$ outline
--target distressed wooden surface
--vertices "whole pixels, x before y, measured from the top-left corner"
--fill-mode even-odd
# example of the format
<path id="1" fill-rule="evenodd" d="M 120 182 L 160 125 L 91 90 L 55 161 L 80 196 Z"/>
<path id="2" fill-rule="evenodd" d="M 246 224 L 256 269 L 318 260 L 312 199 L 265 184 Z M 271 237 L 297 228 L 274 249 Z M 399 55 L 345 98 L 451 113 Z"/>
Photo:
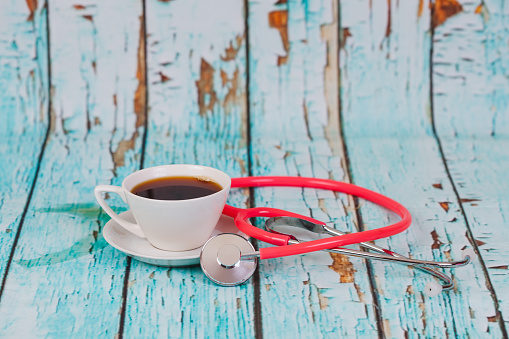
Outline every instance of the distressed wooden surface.
<path id="1" fill-rule="evenodd" d="M 234 177 L 245 175 L 247 171 L 246 94 L 246 51 L 243 3 L 235 0 L 225 0 L 205 3 L 200 1 L 172 2 L 146 1 L 148 96 L 149 110 L 148 131 L 143 167 L 166 164 L 181 163 L 198 164 L 215 167 Z M 211 282 L 202 272 L 199 266 L 179 268 L 156 267 L 133 260 L 129 276 L 124 334 L 126 338 L 194 338 L 213 337 L 236 338 L 254 336 L 253 281 L 233 288 L 220 287 Z M 230 196 L 229 203 L 244 207 L 248 197 L 238 191 Z"/>
<path id="2" fill-rule="evenodd" d="M 509 47 L 509 9 L 506 1 L 460 1 L 461 11 L 434 31 L 433 80 L 434 117 L 452 179 L 460 199 L 461 207 L 467 218 L 471 234 L 475 241 L 491 283 L 494 295 L 500 306 L 500 312 L 489 320 L 495 323 L 505 322 L 506 327 L 509 320 L 509 295 L 507 287 L 509 283 L 509 253 L 505 240 L 509 235 L 507 224 L 508 212 L 507 191 L 509 187 L 507 177 L 509 166 L 509 144 L 507 139 L 509 130 Z"/>
<path id="3" fill-rule="evenodd" d="M 336 67 L 338 27 L 337 2 L 326 0 L 321 1 L 278 3 L 249 1 L 250 56 L 250 108 L 253 175 L 292 175 L 347 180 L 338 123 L 338 76 Z M 259 271 L 263 335 L 268 337 L 284 328 L 287 337 L 354 336 L 377 336 L 376 320 L 368 276 L 363 261 L 325 253 L 261 261 Z M 293 211 L 335 224 L 344 231 L 356 230 L 352 219 L 353 203 L 344 197 L 337 201 L 334 192 L 312 190 L 269 188 L 255 190 L 255 205 L 260 206 L 273 206 Z M 259 247 L 267 246 L 259 242 Z"/>
<path id="4" fill-rule="evenodd" d="M 440 337 L 507 338 L 508 300 L 508 254 L 501 240 L 507 238 L 507 191 L 509 102 L 508 5 L 502 0 L 369 1 L 306 0 L 122 1 L 107 2 L 47 0 L 0 4 L 0 151 L 3 157 L 0 173 L 0 337 L 284 337 Z M 138 168 L 171 163 L 196 163 L 221 168 L 233 177 L 249 175 L 300 175 L 349 181 L 385 194 L 407 205 L 415 220 L 411 228 L 402 234 L 375 243 L 418 259 L 452 260 L 461 258 L 461 249 L 474 247 L 481 258 L 472 265 L 452 271 L 455 290 L 430 299 L 421 292 L 431 277 L 404 266 L 319 253 L 264 261 L 249 283 L 233 288 L 218 287 L 206 279 L 199 267 L 165 269 L 129 259 L 105 243 L 100 231 L 109 218 L 98 208 L 91 191 L 96 184 L 119 184 L 124 177 Z M 274 206 L 313 216 L 342 230 L 371 229 L 397 219 L 369 203 L 322 190 L 268 189 L 234 190 L 228 202 L 237 206 Z M 120 210 L 127 208 L 117 197 L 109 196 L 110 203 Z"/>
<path id="5" fill-rule="evenodd" d="M 136 111 L 137 102 L 133 99 L 139 82 L 136 76 L 140 26 L 141 2 L 133 1 L 124 7 L 120 2 L 101 4 L 90 1 L 75 6 L 63 1 L 51 1 L 49 5 L 49 28 L 51 79 L 51 132 L 45 149 L 35 187 L 12 260 L 3 291 L 0 306 L 0 337 L 65 337 L 74 334 L 84 337 L 114 337 L 118 331 L 126 257 L 107 245 L 100 234 L 106 218 L 96 205 L 92 194 L 94 186 L 101 183 L 119 183 L 117 179 L 138 168 L 142 127 L 138 124 L 144 113 Z M 134 150 L 120 150 L 123 142 L 133 140 Z M 110 21 L 112 11 L 122 11 L 117 21 Z"/>
<path id="6" fill-rule="evenodd" d="M 4 277 L 18 229 L 24 218 L 24 208 L 29 198 L 38 164 L 38 160 L 45 138 L 48 122 L 48 99 L 49 95 L 47 61 L 46 12 L 43 8 L 43 3 L 36 7 L 30 8 L 18 1 L 8 2 L 9 9 L 0 11 L 0 119 L 0 152 L 2 156 L 0 172 L 0 277 Z M 0 296 L 3 282 L 0 289 Z"/>
<path id="7" fill-rule="evenodd" d="M 341 68 L 343 116 L 346 146 L 355 183 L 386 194 L 406 204 L 414 218 L 412 227 L 403 234 L 377 241 L 379 245 L 416 258 L 434 258 L 438 260 L 461 259 L 461 249 L 474 246 L 467 234 L 467 227 L 442 159 L 437 141 L 432 133 L 432 125 L 428 115 L 430 107 L 429 51 L 431 43 L 429 5 L 407 2 L 388 6 L 378 3 L 370 9 L 369 1 L 342 5 L 342 18 L 343 30 L 348 29 L 348 35 L 344 35 Z M 500 325 L 492 320 L 496 313 L 481 262 L 472 265 L 452 272 L 456 285 L 455 291 L 432 299 L 422 293 L 425 282 L 431 279 L 418 271 L 397 265 L 373 262 L 384 335 L 402 337 L 411 333 L 432 337 L 458 336 L 485 337 L 501 336 Z M 381 219 L 389 223 L 385 212 L 368 205 L 360 210 L 365 228 L 379 227 Z M 374 131 L 367 135 L 363 131 Z M 365 20 L 369 13 L 371 20 Z M 366 119 L 368 115 L 375 118 Z"/>

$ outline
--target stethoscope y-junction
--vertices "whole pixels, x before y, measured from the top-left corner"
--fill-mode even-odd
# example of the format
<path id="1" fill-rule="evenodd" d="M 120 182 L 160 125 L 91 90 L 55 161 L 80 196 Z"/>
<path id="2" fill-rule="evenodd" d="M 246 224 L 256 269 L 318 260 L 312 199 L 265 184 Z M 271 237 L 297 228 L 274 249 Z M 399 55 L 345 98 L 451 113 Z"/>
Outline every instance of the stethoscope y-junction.
<path id="1" fill-rule="evenodd" d="M 430 296 L 437 295 L 443 290 L 451 290 L 454 284 L 451 278 L 431 267 L 452 268 L 467 265 L 474 257 L 473 250 L 465 251 L 464 259 L 460 261 L 446 262 L 427 261 L 411 259 L 368 242 L 391 236 L 406 230 L 410 225 L 412 220 L 409 211 L 401 204 L 383 195 L 355 185 L 332 180 L 300 177 L 272 177 L 248 177 L 232 179 L 232 187 L 251 187 L 274 186 L 301 187 L 324 189 L 345 193 L 368 200 L 398 214 L 402 219 L 391 225 L 371 230 L 347 234 L 338 231 L 315 219 L 287 211 L 264 207 L 241 209 L 226 205 L 222 213 L 233 218 L 238 229 L 249 236 L 277 246 L 262 248 L 257 252 L 250 242 L 240 235 L 227 233 L 211 238 L 202 248 L 200 263 L 203 271 L 211 280 L 220 285 L 227 286 L 239 285 L 249 279 L 256 270 L 258 259 L 266 259 L 307 253 L 321 250 L 369 259 L 389 261 L 413 266 L 440 279 L 443 283 L 439 284 L 434 281 L 429 282 L 425 288 L 425 293 Z M 253 226 L 248 220 L 254 217 L 266 217 L 265 230 Z M 350 249 L 341 247 L 357 243 L 364 248 L 378 253 Z"/>

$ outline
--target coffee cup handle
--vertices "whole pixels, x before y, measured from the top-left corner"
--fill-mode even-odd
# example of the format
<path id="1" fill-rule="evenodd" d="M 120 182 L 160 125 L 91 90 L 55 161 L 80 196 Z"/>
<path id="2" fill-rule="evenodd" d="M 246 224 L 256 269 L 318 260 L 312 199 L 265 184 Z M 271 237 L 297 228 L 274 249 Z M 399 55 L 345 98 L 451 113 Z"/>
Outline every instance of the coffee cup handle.
<path id="1" fill-rule="evenodd" d="M 140 227 L 136 224 L 125 220 L 121 218 L 118 214 L 113 211 L 103 198 L 102 193 L 107 192 L 116 193 L 121 197 L 124 202 L 126 202 L 126 200 L 123 189 L 122 187 L 110 185 L 97 185 L 94 190 L 94 194 L 97 200 L 100 205 L 109 216 L 116 222 L 130 232 L 137 236 L 142 238 L 146 238 Z"/>

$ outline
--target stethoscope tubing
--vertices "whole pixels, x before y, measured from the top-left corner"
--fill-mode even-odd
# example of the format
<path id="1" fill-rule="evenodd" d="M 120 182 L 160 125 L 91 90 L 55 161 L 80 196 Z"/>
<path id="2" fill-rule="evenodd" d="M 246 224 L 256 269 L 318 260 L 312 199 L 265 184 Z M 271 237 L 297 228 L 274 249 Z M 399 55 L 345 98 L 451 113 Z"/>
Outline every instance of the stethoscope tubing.
<path id="1" fill-rule="evenodd" d="M 263 187 L 267 186 L 315 188 L 335 191 L 356 196 L 367 200 L 393 211 L 400 216 L 401 220 L 391 225 L 375 229 L 296 244 L 289 245 L 290 237 L 265 231 L 250 224 L 247 220 L 252 217 L 268 217 L 285 216 L 301 218 L 318 224 L 325 225 L 323 222 L 307 217 L 286 211 L 272 208 L 259 208 L 241 209 L 226 205 L 222 213 L 235 218 L 235 223 L 238 229 L 253 238 L 276 245 L 278 247 L 269 247 L 260 249 L 260 259 L 267 259 L 293 255 L 297 255 L 315 251 L 326 250 L 348 245 L 375 240 L 395 235 L 406 230 L 410 226 L 412 219 L 408 210 L 401 204 L 381 194 L 352 184 L 325 179 L 302 177 L 268 176 L 264 177 L 254 177 L 232 178 L 231 188 L 244 187 Z"/>

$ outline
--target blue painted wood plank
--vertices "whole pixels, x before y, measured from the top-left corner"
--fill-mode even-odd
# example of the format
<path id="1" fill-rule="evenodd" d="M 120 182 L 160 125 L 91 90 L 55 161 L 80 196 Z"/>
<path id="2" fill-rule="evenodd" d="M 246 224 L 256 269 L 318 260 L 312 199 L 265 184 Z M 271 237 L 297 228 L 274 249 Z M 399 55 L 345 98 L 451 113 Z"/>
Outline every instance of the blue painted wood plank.
<path id="1" fill-rule="evenodd" d="M 338 111 L 338 5 L 337 1 L 291 1 L 249 2 L 250 58 L 250 99 L 252 167 L 253 175 L 294 175 L 348 180 L 339 132 Z M 262 324 L 264 336 L 272 337 L 276 332 L 280 338 L 306 337 L 377 336 L 377 322 L 366 268 L 362 260 L 324 253 L 315 253 L 306 255 L 261 261 L 259 270 Z M 255 189 L 255 202 L 257 206 L 272 206 L 298 212 L 334 224 L 344 231 L 355 230 L 355 213 L 353 201 L 342 195 L 327 191 L 291 188 Z M 260 247 L 268 246 L 259 242 Z"/>
<path id="2" fill-rule="evenodd" d="M 458 193 L 472 233 L 485 264 L 497 298 L 506 329 L 509 319 L 509 295 L 506 288 L 509 282 L 508 258 L 509 254 L 505 240 L 508 236 L 507 190 L 509 186 L 506 173 L 509 169 L 507 140 L 509 119 L 509 60 L 507 56 L 509 51 L 507 23 L 509 19 L 509 12 L 505 1 L 459 1 L 460 11 L 434 30 L 433 79 L 434 118 L 450 173 Z M 497 315 L 488 319 L 495 324 L 500 320 Z"/>
<path id="3" fill-rule="evenodd" d="M 106 218 L 94 201 L 93 190 L 95 185 L 108 183 L 119 184 L 120 178 L 139 167 L 139 159 L 145 102 L 135 93 L 144 92 L 144 82 L 136 77 L 144 65 L 139 60 L 141 1 L 97 3 L 92 1 L 83 1 L 76 5 L 53 0 L 49 4 L 51 54 L 52 88 L 51 134 L 42 161 L 34 192 L 9 272 L 0 306 L 0 333 L 2 337 L 67 337 L 74 334 L 84 337 L 114 337 L 118 332 L 126 256 L 107 246 L 100 234 Z"/>
<path id="4" fill-rule="evenodd" d="M 0 170 L 0 278 L 4 275 L 15 238 L 34 178 L 42 145 L 43 145 L 48 125 L 48 104 L 49 90 L 47 78 L 47 47 L 46 12 L 43 1 L 36 7 L 31 8 L 25 3 L 11 0 L 0 13 L 0 122 L 0 153 L 2 157 Z"/>
<path id="5" fill-rule="evenodd" d="M 148 93 L 149 103 L 148 130 L 144 161 L 144 167 L 164 164 L 185 163 L 207 165 L 223 170 L 232 177 L 247 175 L 246 50 L 243 1 L 227 0 L 209 2 L 197 1 L 164 2 L 151 0 L 146 3 Z M 199 337 L 242 338 L 255 336 L 254 293 L 252 281 L 237 287 L 220 287 L 209 281 L 198 266 L 181 268 L 168 268 L 152 266 L 133 260 L 130 272 L 124 333 L 126 337 L 153 337 L 190 338 Z M 246 206 L 248 195 L 241 189 L 230 196 L 229 203 L 240 207 Z"/>
<path id="6" fill-rule="evenodd" d="M 341 98 L 345 138 L 354 183 L 370 188 L 390 196 L 406 205 L 414 217 L 413 225 L 407 232 L 375 243 L 414 258 L 444 260 L 461 259 L 461 249 L 474 246 L 467 235 L 467 227 L 441 156 L 438 144 L 432 133 L 432 126 L 429 114 L 430 106 L 430 49 L 431 45 L 429 4 L 425 2 L 406 2 L 392 3 L 363 1 L 355 2 L 343 1 L 341 5 L 342 41 L 340 72 L 342 85 Z M 415 270 L 385 263 L 373 263 L 384 334 L 388 337 L 418 336 L 433 337 L 502 337 L 499 325 L 490 321 L 496 313 L 481 263 L 477 263 L 451 272 L 457 285 L 455 290 L 432 299 L 422 294 L 423 286 L 430 278 Z M 365 227 L 372 228 L 386 224 L 395 218 L 365 203 L 360 210 Z"/>

